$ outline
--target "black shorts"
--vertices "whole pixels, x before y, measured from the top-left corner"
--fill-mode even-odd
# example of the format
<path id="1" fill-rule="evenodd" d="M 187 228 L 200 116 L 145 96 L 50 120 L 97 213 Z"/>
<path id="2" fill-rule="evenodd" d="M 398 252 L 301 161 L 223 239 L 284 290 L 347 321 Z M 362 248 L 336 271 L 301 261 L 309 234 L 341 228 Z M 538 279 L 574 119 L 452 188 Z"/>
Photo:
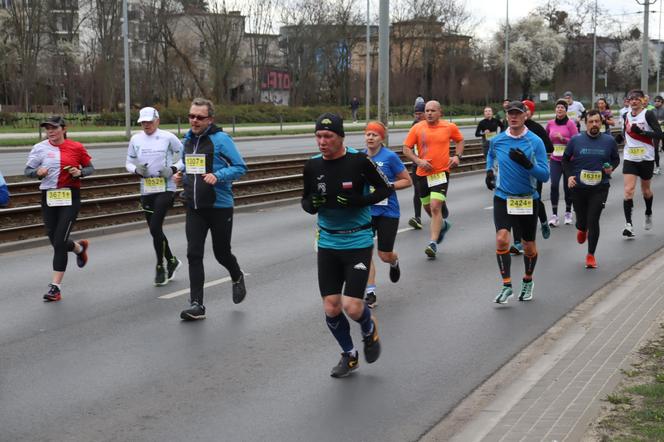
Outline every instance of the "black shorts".
<path id="1" fill-rule="evenodd" d="M 654 167 L 654 160 L 647 160 L 636 162 L 628 160 L 623 160 L 623 175 L 635 175 L 644 180 L 648 180 L 652 179 L 653 175 Z"/>
<path id="2" fill-rule="evenodd" d="M 161 192 L 150 194 L 141 195 L 141 205 L 144 211 L 148 213 L 154 213 L 157 208 L 165 205 L 167 209 L 173 207 L 175 195 L 175 192 L 171 191 L 164 191 L 166 192 Z"/>
<path id="3" fill-rule="evenodd" d="M 435 200 L 445 201 L 448 189 L 449 181 L 450 177 L 449 172 L 445 172 L 447 181 L 443 184 L 436 185 L 429 188 L 428 182 L 426 176 L 417 176 L 417 183 L 419 194 L 423 205 L 429 205 L 431 199 L 437 199 Z"/>
<path id="4" fill-rule="evenodd" d="M 372 228 L 375 236 L 377 236 L 377 247 L 379 251 L 386 252 L 392 252 L 393 250 L 399 223 L 399 219 L 385 216 L 372 216 Z"/>
<path id="5" fill-rule="evenodd" d="M 519 226 L 521 234 L 521 239 L 525 241 L 533 241 L 535 240 L 538 223 L 538 217 L 537 212 L 539 204 L 537 198 L 533 202 L 533 214 L 529 215 L 511 215 L 507 213 L 507 201 L 494 195 L 494 200 L 493 204 L 494 210 L 494 222 L 496 231 L 504 229 L 511 230 L 513 226 Z"/>
<path id="6" fill-rule="evenodd" d="M 317 255 L 319 288 L 322 297 L 333 295 L 341 294 L 343 289 L 343 295 L 360 299 L 364 298 L 365 290 L 367 283 L 373 247 L 358 249 L 351 249 L 341 250 L 321 248 L 319 246 Z"/>

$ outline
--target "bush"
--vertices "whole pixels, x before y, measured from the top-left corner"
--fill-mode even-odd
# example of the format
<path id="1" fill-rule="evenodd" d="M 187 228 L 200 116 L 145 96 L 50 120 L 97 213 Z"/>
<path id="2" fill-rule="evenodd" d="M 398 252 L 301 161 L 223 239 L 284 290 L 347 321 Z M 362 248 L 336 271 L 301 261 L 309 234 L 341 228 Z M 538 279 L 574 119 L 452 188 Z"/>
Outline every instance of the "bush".
<path id="1" fill-rule="evenodd" d="M 0 112 L 0 124 L 3 125 L 11 125 L 15 124 L 18 120 L 18 118 L 15 114 L 7 112 Z"/>

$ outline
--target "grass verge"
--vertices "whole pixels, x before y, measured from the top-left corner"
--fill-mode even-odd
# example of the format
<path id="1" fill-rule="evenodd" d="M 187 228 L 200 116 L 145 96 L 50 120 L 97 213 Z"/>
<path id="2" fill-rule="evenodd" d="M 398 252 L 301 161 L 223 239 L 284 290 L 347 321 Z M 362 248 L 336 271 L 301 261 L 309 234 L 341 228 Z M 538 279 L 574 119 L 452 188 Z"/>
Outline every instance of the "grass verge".
<path id="1" fill-rule="evenodd" d="M 614 392 L 604 397 L 604 404 L 600 416 L 593 425 L 591 440 L 624 442 L 629 441 L 664 441 L 664 324 L 661 324 L 656 338 L 650 341 L 639 350 L 636 362 L 633 363 L 631 369 L 623 371 L 625 377 Z"/>

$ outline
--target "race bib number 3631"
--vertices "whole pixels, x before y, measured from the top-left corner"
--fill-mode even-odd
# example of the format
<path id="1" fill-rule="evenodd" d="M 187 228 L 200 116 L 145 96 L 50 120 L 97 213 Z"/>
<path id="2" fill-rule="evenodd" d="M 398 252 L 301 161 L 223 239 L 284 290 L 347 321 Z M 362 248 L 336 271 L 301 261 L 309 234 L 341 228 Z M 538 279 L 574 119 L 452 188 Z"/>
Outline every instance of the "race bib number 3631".
<path id="1" fill-rule="evenodd" d="M 580 179 L 581 183 L 586 184 L 584 185 L 594 186 L 600 183 L 602 179 L 602 171 L 580 170 Z"/>
<path id="2" fill-rule="evenodd" d="M 206 174 L 206 159 L 204 154 L 192 154 L 190 155 L 185 155 L 186 174 Z"/>
<path id="3" fill-rule="evenodd" d="M 60 189 L 49 189 L 46 194 L 48 207 L 71 206 L 72 204 L 72 194 L 71 189 L 67 188 L 62 188 Z"/>
<path id="4" fill-rule="evenodd" d="M 508 197 L 507 202 L 507 213 L 511 215 L 533 215 L 533 197 Z"/>

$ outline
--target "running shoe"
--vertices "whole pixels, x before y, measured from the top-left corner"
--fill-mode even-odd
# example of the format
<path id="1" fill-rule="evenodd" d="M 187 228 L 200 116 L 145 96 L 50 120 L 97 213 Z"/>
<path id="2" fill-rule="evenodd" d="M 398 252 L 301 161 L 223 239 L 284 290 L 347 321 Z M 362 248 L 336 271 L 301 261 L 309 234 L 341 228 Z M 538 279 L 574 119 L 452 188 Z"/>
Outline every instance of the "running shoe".
<path id="1" fill-rule="evenodd" d="M 440 231 L 439 235 L 436 242 L 439 244 L 442 242 L 447 232 L 451 229 L 452 225 L 451 222 L 447 221 L 448 220 L 443 219 L 443 226 Z"/>
<path id="2" fill-rule="evenodd" d="M 515 242 L 510 248 L 510 254 L 516 256 L 521 255 L 523 252 L 523 248 L 521 243 L 519 242 Z"/>
<path id="3" fill-rule="evenodd" d="M 411 217 L 408 222 L 409 225 L 415 229 L 418 230 L 422 229 L 423 225 L 422 227 L 421 219 L 418 217 Z"/>
<path id="4" fill-rule="evenodd" d="M 593 269 L 597 268 L 597 264 L 594 255 L 590 254 L 587 254 L 585 264 L 585 268 Z"/>
<path id="5" fill-rule="evenodd" d="M 646 230 L 651 230 L 653 225 L 652 220 L 652 215 L 645 215 L 645 219 L 644 228 Z"/>
<path id="6" fill-rule="evenodd" d="M 206 318 L 206 311 L 204 306 L 195 301 L 193 301 L 188 309 L 183 310 L 180 315 L 181 320 L 190 321 L 201 320 Z"/>
<path id="7" fill-rule="evenodd" d="M 341 353 L 341 358 L 339 362 L 332 370 L 330 375 L 335 378 L 339 378 L 348 376 L 353 371 L 357 369 L 359 365 L 358 354 L 352 354 L 348 352 Z"/>
<path id="8" fill-rule="evenodd" d="M 635 234 L 633 232 L 633 228 L 631 223 L 626 223 L 624 229 L 622 233 L 623 236 L 629 239 L 630 239 L 635 237 Z"/>
<path id="9" fill-rule="evenodd" d="M 369 363 L 373 363 L 379 358 L 381 350 L 380 339 L 378 333 L 377 327 L 377 323 L 376 319 L 372 317 L 373 329 L 371 333 L 363 337 L 364 347 L 364 352 L 365 360 Z"/>
<path id="10" fill-rule="evenodd" d="M 53 302 L 61 300 L 61 292 L 59 288 L 54 284 L 49 284 L 49 289 L 47 293 L 43 295 L 43 298 L 44 302 Z"/>
<path id="11" fill-rule="evenodd" d="M 77 264 L 79 268 L 80 268 L 84 267 L 87 263 L 88 259 L 87 250 L 89 246 L 89 241 L 87 240 L 79 240 L 78 243 L 82 249 L 80 253 L 76 254 Z"/>
<path id="12" fill-rule="evenodd" d="M 391 281 L 391 282 L 395 283 L 399 281 L 400 277 L 400 269 L 399 264 L 397 261 L 396 265 L 390 265 L 389 273 L 389 277 Z"/>
<path id="13" fill-rule="evenodd" d="M 660 167 L 655 167 L 653 171 L 653 174 L 656 175 L 660 175 L 661 171 L 660 172 Z"/>
<path id="14" fill-rule="evenodd" d="M 548 221 L 549 226 L 554 227 L 558 227 L 559 225 L 559 219 L 558 215 L 554 214 L 552 214 Z"/>
<path id="15" fill-rule="evenodd" d="M 373 309 L 377 304 L 377 298 L 375 292 L 368 292 L 365 297 L 365 301 L 368 307 Z"/>
<path id="16" fill-rule="evenodd" d="M 573 219 L 572 212 L 565 212 L 564 217 L 564 225 L 570 225 L 573 223 Z"/>
<path id="17" fill-rule="evenodd" d="M 587 231 L 577 230 L 577 241 L 579 244 L 583 244 L 586 240 L 587 236 Z"/>
<path id="18" fill-rule="evenodd" d="M 173 279 L 175 272 L 181 267 L 182 263 L 177 257 L 173 256 L 171 259 L 167 260 L 167 277 L 169 281 Z"/>
<path id="19" fill-rule="evenodd" d="M 495 297 L 494 302 L 496 303 L 503 304 L 507 304 L 508 300 L 513 294 L 513 292 L 512 287 L 507 286 L 503 285 L 498 295 Z"/>
<path id="20" fill-rule="evenodd" d="M 244 274 L 242 274 L 238 281 L 233 282 L 232 287 L 233 300 L 234 304 L 238 304 L 242 302 L 246 295 L 246 288 L 244 278 Z"/>
<path id="21" fill-rule="evenodd" d="M 550 227 L 547 222 L 543 222 L 545 223 L 541 223 L 541 230 L 542 236 L 544 239 L 548 239 L 549 238 L 551 234 L 551 230 Z"/>
<path id="22" fill-rule="evenodd" d="M 425 254 L 430 258 L 435 260 L 437 252 L 437 247 L 436 243 L 432 241 L 428 245 L 425 250 Z"/>
<path id="23" fill-rule="evenodd" d="M 523 280 L 522 283 L 520 292 L 519 297 L 518 296 L 519 301 L 529 301 L 533 299 L 533 295 L 534 283 L 532 280 L 528 281 Z"/>
<path id="24" fill-rule="evenodd" d="M 166 271 L 163 266 L 164 265 L 157 265 L 156 268 L 156 273 L 154 281 L 154 285 L 157 286 L 163 286 L 167 284 L 168 282 Z"/>

